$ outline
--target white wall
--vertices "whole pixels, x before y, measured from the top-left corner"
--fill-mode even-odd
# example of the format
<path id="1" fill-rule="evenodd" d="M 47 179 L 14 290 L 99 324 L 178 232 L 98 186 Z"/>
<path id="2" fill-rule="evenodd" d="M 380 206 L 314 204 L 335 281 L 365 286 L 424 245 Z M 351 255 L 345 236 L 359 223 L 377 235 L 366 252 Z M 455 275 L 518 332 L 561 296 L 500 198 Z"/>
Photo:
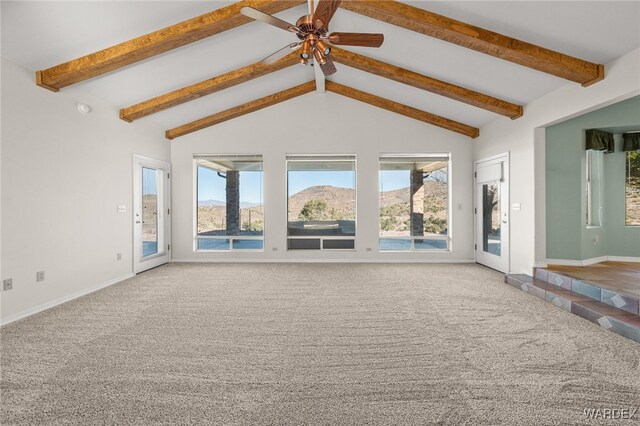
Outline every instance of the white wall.
<path id="1" fill-rule="evenodd" d="M 524 116 L 518 120 L 499 119 L 482 128 L 481 135 L 474 144 L 474 160 L 480 159 L 507 151 L 511 151 L 511 185 L 510 189 L 511 203 L 521 203 L 522 211 L 511 211 L 511 272 L 530 273 L 535 263 L 544 264 L 546 261 L 544 179 L 545 172 L 544 155 L 544 133 L 541 128 L 634 96 L 640 93 L 640 49 L 637 49 L 605 65 L 605 80 L 586 88 L 574 83 L 569 83 L 554 91 L 532 102 L 525 107 Z"/>
<path id="2" fill-rule="evenodd" d="M 137 153 L 165 160 L 170 158 L 169 143 L 160 131 L 153 131 L 137 124 L 127 124 L 119 119 L 117 110 L 75 88 L 67 88 L 56 94 L 35 86 L 33 72 L 2 58 L 2 150 L 1 154 L 2 236 L 2 279 L 13 278 L 13 290 L 1 293 L 0 320 L 5 323 L 31 312 L 132 274 L 132 154 Z M 87 115 L 80 114 L 75 107 L 78 101 L 92 105 L 93 111 Z M 36 283 L 36 271 L 45 270 L 45 281 Z M 116 213 L 117 204 L 128 205 L 127 213 Z M 122 261 L 116 261 L 116 252 L 122 253 Z"/>
<path id="3" fill-rule="evenodd" d="M 473 257 L 472 208 L 472 139 L 332 93 L 312 93 L 174 140 L 171 144 L 173 179 L 173 261 L 214 261 L 237 260 L 272 261 L 316 260 L 375 261 L 471 261 Z M 387 152 L 410 153 L 450 152 L 452 156 L 453 214 L 452 227 L 453 243 L 451 252 L 429 253 L 378 253 L 378 155 Z M 213 253 L 193 252 L 194 201 L 194 178 L 193 153 L 202 154 L 264 154 L 265 251 L 260 253 Z M 287 204 L 285 155 L 295 153 L 348 153 L 357 155 L 357 221 L 356 252 L 286 251 L 286 218 Z"/>

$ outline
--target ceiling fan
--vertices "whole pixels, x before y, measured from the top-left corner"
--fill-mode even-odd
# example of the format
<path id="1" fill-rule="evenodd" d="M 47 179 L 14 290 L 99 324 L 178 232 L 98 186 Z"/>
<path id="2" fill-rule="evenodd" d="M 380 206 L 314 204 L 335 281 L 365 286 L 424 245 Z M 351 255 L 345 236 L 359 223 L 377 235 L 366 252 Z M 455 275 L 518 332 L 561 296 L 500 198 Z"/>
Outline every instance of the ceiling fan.
<path id="1" fill-rule="evenodd" d="M 344 45 L 368 47 L 380 47 L 384 40 L 384 34 L 366 33 L 328 32 L 328 25 L 342 0 L 319 0 L 313 14 L 305 15 L 298 19 L 295 25 L 250 7 L 243 7 L 240 12 L 246 16 L 296 34 L 300 41 L 286 46 L 265 58 L 260 62 L 267 63 L 272 63 L 292 52 L 301 49 L 300 58 L 300 63 L 313 65 L 314 60 L 326 76 L 336 73 L 336 69 L 330 56 L 331 45 Z"/>

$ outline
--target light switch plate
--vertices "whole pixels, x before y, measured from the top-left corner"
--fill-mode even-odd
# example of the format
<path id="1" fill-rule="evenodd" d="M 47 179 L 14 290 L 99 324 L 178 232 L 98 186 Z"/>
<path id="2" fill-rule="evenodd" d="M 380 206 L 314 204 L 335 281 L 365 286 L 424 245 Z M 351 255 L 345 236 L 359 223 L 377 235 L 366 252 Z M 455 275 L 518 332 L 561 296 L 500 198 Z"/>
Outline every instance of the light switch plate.
<path id="1" fill-rule="evenodd" d="M 125 205 L 118 205 L 117 208 L 117 212 L 120 213 L 126 213 L 127 209 L 127 206 Z"/>
<path id="2" fill-rule="evenodd" d="M 3 281 L 3 290 L 6 291 L 11 290 L 13 287 L 12 279 L 6 279 L 4 280 Z"/>
<path id="3" fill-rule="evenodd" d="M 519 203 L 513 203 L 512 206 L 512 210 L 515 211 L 520 211 L 521 209 L 521 204 Z"/>

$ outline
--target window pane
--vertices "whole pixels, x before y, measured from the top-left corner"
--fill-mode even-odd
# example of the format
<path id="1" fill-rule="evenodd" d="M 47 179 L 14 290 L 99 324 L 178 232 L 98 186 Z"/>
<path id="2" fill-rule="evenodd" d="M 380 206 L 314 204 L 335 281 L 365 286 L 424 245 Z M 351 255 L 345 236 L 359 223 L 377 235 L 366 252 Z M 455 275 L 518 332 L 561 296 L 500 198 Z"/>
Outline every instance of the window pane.
<path id="1" fill-rule="evenodd" d="M 253 239 L 233 239 L 233 250 L 259 250 L 263 249 L 263 240 Z"/>
<path id="2" fill-rule="evenodd" d="M 587 226 L 600 226 L 602 223 L 602 213 L 603 209 L 602 200 L 604 164 L 603 160 L 604 156 L 604 151 L 588 150 L 587 153 L 586 178 L 586 192 L 587 214 Z"/>
<path id="3" fill-rule="evenodd" d="M 640 226 L 640 151 L 636 151 L 634 152 L 628 152 L 626 156 L 626 225 L 633 226 Z"/>
<path id="4" fill-rule="evenodd" d="M 347 158 L 334 158 L 330 157 L 297 159 L 297 157 L 288 157 L 288 236 L 355 236 L 356 202 L 356 184 L 355 161 L 353 157 Z"/>
<path id="5" fill-rule="evenodd" d="M 158 253 L 158 193 L 157 186 L 158 182 L 157 175 L 157 170 L 143 167 L 142 172 L 142 178 L 143 214 L 142 235 L 143 249 L 143 257 L 154 255 Z"/>
<path id="6" fill-rule="evenodd" d="M 483 226 L 483 251 L 497 256 L 501 256 L 501 200 L 500 187 L 499 183 L 492 183 L 490 184 L 484 184 L 482 188 L 482 194 L 483 198 L 482 209 L 483 218 L 482 222 Z"/>
<path id="7" fill-rule="evenodd" d="M 222 238 L 197 238 L 197 250 L 230 250 L 230 240 Z"/>
<path id="8" fill-rule="evenodd" d="M 415 250 L 447 250 L 447 240 L 441 239 L 415 239 L 414 243 L 415 247 Z"/>
<path id="9" fill-rule="evenodd" d="M 432 157 L 423 155 L 414 157 L 386 156 L 380 158 L 380 250 L 412 250 L 411 240 L 386 239 L 383 237 L 416 237 L 448 235 L 448 192 L 448 157 L 444 156 Z M 439 242 L 429 239 L 418 239 L 421 243 L 415 246 L 415 250 L 432 249 L 447 249 L 447 241 Z"/>
<path id="10" fill-rule="evenodd" d="M 251 236 L 262 237 L 264 228 L 264 216 L 262 186 L 263 180 L 262 161 L 260 156 L 199 156 L 195 158 L 197 166 L 197 236 Z M 197 249 L 210 250 L 229 250 L 231 242 L 228 240 L 198 239 Z M 256 243 L 234 243 L 233 249 L 254 249 Z"/>
<path id="11" fill-rule="evenodd" d="M 412 250 L 412 243 L 411 239 L 400 239 L 380 238 L 380 250 L 386 251 L 399 250 Z"/>

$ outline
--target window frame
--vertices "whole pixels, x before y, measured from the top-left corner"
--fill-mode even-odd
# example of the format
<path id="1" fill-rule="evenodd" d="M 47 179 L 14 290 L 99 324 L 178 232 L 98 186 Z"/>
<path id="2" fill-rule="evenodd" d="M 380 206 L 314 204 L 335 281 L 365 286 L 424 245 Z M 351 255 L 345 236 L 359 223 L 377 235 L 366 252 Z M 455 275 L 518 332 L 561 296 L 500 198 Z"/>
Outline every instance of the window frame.
<path id="1" fill-rule="evenodd" d="M 198 236 L 198 191 L 199 187 L 198 170 L 199 166 L 198 161 L 199 158 L 209 157 L 228 158 L 236 157 L 240 158 L 245 157 L 258 157 L 261 159 L 262 167 L 261 171 L 262 175 L 262 185 L 261 196 L 263 213 L 265 209 L 264 190 L 264 158 L 263 154 L 202 154 L 194 153 L 192 157 L 193 171 L 193 209 L 192 248 L 193 252 L 214 253 L 241 253 L 246 252 L 250 253 L 263 252 L 265 251 L 266 215 L 263 224 L 263 228 L 262 235 L 258 235 L 252 236 L 248 235 L 244 236 Z M 198 249 L 198 239 L 208 239 L 229 240 L 229 249 Z M 234 249 L 234 240 L 258 240 L 262 241 L 262 248 L 258 249 Z"/>
<path id="2" fill-rule="evenodd" d="M 433 153 L 379 153 L 378 157 L 377 186 L 378 212 L 377 210 L 378 236 L 378 253 L 445 253 L 453 251 L 453 213 L 452 209 L 453 203 L 452 153 Z M 447 224 L 447 236 L 398 236 L 382 237 L 381 232 L 380 213 L 382 208 L 380 191 L 381 179 L 381 165 L 383 157 L 408 158 L 438 158 L 447 157 Z M 379 242 L 383 239 L 391 239 L 406 240 L 411 239 L 411 248 L 399 250 L 382 250 Z M 447 243 L 447 249 L 415 249 L 415 240 L 420 240 L 422 239 L 445 240 Z"/>
<path id="3" fill-rule="evenodd" d="M 286 230 L 284 235 L 286 251 L 303 252 L 307 251 L 312 252 L 332 251 L 339 252 L 356 252 L 358 248 L 358 166 L 357 154 L 353 153 L 306 154 L 294 153 L 285 153 L 285 160 L 285 226 Z M 289 162 L 314 161 L 323 159 L 328 159 L 328 161 L 338 161 L 353 162 L 354 184 L 354 235 L 339 235 L 333 236 L 327 235 L 289 236 Z M 289 239 L 299 239 L 303 240 L 310 239 L 320 239 L 320 249 L 289 249 Z M 352 240 L 354 244 L 354 248 L 344 249 L 340 249 L 324 248 L 324 239 L 333 240 Z M 344 157 L 351 157 L 349 160 Z M 345 158 L 343 161 L 338 158 Z M 335 160 L 330 159 L 335 156 Z"/>

